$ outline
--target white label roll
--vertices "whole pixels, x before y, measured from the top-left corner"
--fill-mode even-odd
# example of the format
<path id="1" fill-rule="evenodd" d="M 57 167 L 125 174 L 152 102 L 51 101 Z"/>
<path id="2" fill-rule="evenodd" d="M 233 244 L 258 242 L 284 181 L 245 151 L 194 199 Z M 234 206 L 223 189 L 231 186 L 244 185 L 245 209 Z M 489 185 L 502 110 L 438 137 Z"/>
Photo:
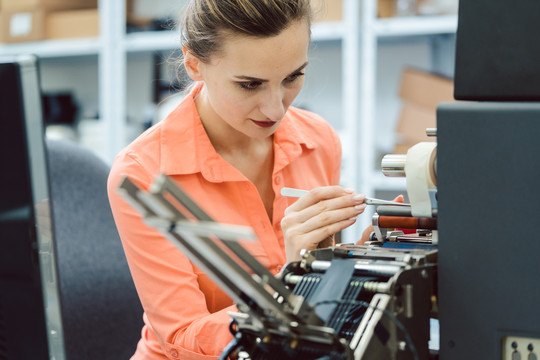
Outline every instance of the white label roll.
<path id="1" fill-rule="evenodd" d="M 432 217 L 432 208 L 428 189 L 436 189 L 436 179 L 433 169 L 433 165 L 436 155 L 436 148 L 437 144 L 434 142 L 421 142 L 410 148 L 407 153 L 407 159 L 405 165 L 406 180 L 408 196 L 411 204 L 411 210 L 412 216 L 419 217 Z"/>

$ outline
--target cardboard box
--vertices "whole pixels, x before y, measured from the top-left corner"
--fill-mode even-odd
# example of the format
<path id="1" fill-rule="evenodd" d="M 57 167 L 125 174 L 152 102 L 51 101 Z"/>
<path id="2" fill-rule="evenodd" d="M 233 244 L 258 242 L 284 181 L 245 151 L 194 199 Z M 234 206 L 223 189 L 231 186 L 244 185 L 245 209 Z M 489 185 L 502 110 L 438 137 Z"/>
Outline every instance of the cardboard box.
<path id="1" fill-rule="evenodd" d="M 397 140 L 393 153 L 400 154 L 406 153 L 409 148 L 419 142 L 426 141 L 436 141 L 436 138 L 426 136 L 426 128 L 436 128 L 436 112 L 438 105 L 442 102 L 449 102 L 454 101 L 453 94 L 453 80 L 433 74 L 409 68 L 406 68 L 403 72 L 399 94 L 403 104 L 398 124 L 396 128 Z"/>
<path id="2" fill-rule="evenodd" d="M 458 14 L 459 0 L 417 0 L 417 12 L 419 15 L 430 16 L 449 14 Z"/>
<path id="3" fill-rule="evenodd" d="M 440 102 L 453 100 L 453 80 L 425 72 L 409 68 L 406 68 L 403 73 L 401 83 L 400 91 L 399 95 L 403 100 L 411 102 L 430 109 L 435 109 Z"/>
<path id="4" fill-rule="evenodd" d="M 87 37 L 95 37 L 99 36 L 99 14 L 97 9 L 83 9 L 81 10 L 77 10 L 50 12 L 46 14 L 44 30 L 45 34 L 45 39 L 80 38 Z"/>
<path id="5" fill-rule="evenodd" d="M 404 102 L 396 130 L 399 140 L 398 140 L 400 144 L 413 145 L 422 141 L 435 141 L 435 139 L 431 138 L 426 135 L 426 128 L 436 128 L 436 109 L 429 109 L 410 102 Z"/>
<path id="6" fill-rule="evenodd" d="M 396 0 L 378 0 L 378 4 L 377 15 L 380 18 L 385 18 L 394 17 L 396 14 Z"/>
<path id="7" fill-rule="evenodd" d="M 311 5 L 314 16 L 314 22 L 338 22 L 343 20 L 343 0 L 311 0 Z"/>
<path id="8" fill-rule="evenodd" d="M 6 43 L 10 43 L 30 41 L 38 41 L 43 39 L 43 27 L 45 14 L 45 10 L 35 10 L 33 11 L 17 11 L 13 12 L 7 11 L 2 11 L 0 14 L 0 42 Z"/>
<path id="9" fill-rule="evenodd" d="M 4 11 L 0 12 L 0 43 L 10 43 L 40 41 L 46 39 L 81 38 L 82 37 L 95 37 L 99 36 L 99 14 L 97 9 L 89 9 L 62 11 L 53 11 L 42 9 L 37 10 Z"/>
<path id="10" fill-rule="evenodd" d="M 126 0 L 126 13 L 127 23 L 130 25 L 143 27 L 150 25 L 155 20 L 161 20 L 163 21 L 168 19 L 176 22 L 180 17 L 183 10 L 188 4 L 190 0 L 162 0 L 158 1 L 152 0 Z"/>
<path id="11" fill-rule="evenodd" d="M 187 6 L 188 0 L 161 0 L 157 2 L 150 0 L 126 0 L 126 15 L 128 24 L 136 26 L 146 26 L 151 23 L 154 19 L 169 19 L 177 20 L 184 7 Z M 311 0 L 311 5 L 314 16 L 314 22 L 338 22 L 343 20 L 343 0 Z"/>
<path id="12" fill-rule="evenodd" d="M 0 8 L 4 11 L 11 11 L 9 12 L 24 10 L 67 10 L 89 8 L 97 8 L 97 0 L 0 0 Z"/>

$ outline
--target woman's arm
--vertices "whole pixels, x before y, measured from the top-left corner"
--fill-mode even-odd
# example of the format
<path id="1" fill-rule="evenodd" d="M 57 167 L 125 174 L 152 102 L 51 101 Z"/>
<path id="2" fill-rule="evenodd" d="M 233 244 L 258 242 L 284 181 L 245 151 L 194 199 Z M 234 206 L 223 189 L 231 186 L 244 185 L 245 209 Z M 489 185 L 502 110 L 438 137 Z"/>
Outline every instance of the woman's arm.
<path id="1" fill-rule="evenodd" d="M 134 281 L 142 304 L 150 324 L 150 330 L 156 337 L 165 355 L 170 358 L 193 359 L 207 359 L 217 357 L 232 337 L 228 329 L 230 318 L 226 312 L 237 311 L 231 300 L 212 283 L 204 280 L 205 275 L 193 266 L 189 259 L 158 231 L 147 226 L 137 212 L 118 195 L 117 186 L 125 173 L 130 173 L 130 179 L 147 189 L 151 180 L 134 164 L 129 164 L 127 168 L 113 167 L 108 184 L 110 203 Z M 202 280 L 205 284 L 207 293 L 212 295 L 215 299 L 208 299 L 200 288 Z M 209 310 L 208 302 L 221 309 L 213 312 Z M 216 298 L 222 299 L 220 303 Z"/>

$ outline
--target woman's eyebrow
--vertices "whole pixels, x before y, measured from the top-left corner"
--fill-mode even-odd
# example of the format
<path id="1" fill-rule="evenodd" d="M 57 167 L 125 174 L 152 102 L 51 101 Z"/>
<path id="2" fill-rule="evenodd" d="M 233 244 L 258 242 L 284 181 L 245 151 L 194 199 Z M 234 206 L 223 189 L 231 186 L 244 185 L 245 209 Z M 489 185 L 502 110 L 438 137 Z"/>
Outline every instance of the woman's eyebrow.
<path id="1" fill-rule="evenodd" d="M 245 75 L 235 75 L 236 78 L 242 80 L 260 82 L 268 82 L 269 80 L 253 77 Z M 289 76 L 293 75 L 303 70 L 308 64 L 307 60 L 305 63 L 295 70 L 288 75 Z"/>

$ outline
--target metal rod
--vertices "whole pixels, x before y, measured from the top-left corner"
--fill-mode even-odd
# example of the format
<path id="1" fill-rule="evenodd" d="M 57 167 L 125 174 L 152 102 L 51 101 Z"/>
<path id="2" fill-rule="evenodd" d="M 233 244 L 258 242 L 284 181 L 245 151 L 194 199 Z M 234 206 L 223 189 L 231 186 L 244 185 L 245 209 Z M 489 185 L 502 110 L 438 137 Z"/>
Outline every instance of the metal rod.
<path id="1" fill-rule="evenodd" d="M 381 162 L 381 166 L 383 174 L 388 177 L 405 177 L 406 175 L 405 170 L 405 166 L 407 155 L 403 154 L 390 154 L 384 156 Z"/>

